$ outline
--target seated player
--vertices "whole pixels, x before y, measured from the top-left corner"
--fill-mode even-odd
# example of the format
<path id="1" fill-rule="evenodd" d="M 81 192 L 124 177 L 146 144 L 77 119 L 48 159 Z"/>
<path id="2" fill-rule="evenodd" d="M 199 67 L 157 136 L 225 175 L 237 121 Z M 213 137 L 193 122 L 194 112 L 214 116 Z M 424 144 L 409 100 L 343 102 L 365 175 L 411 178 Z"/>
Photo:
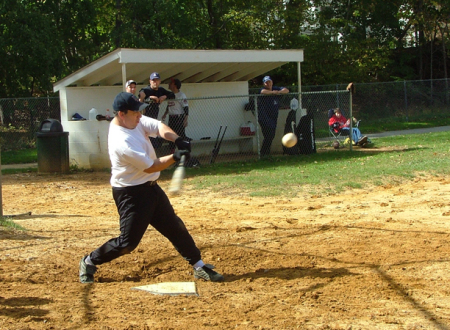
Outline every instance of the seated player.
<path id="1" fill-rule="evenodd" d="M 350 119 L 347 120 L 342 113 L 339 108 L 335 108 L 334 113 L 330 118 L 328 124 L 333 128 L 334 132 L 338 133 L 341 131 L 347 130 L 348 132 L 344 135 L 349 135 L 350 125 Z M 352 127 L 352 138 L 355 143 L 360 146 L 363 146 L 367 144 L 368 137 L 361 134 L 360 130 L 356 127 Z"/>

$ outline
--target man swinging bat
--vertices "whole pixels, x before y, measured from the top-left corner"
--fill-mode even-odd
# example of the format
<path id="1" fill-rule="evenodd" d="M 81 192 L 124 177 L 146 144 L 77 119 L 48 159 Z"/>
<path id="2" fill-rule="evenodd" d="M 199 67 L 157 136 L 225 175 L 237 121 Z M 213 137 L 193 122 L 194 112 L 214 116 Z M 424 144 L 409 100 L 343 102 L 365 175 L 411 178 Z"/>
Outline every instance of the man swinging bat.
<path id="1" fill-rule="evenodd" d="M 178 161 L 183 157 L 188 159 L 191 151 L 190 142 L 184 140 L 165 124 L 155 119 L 142 115 L 141 111 L 148 105 L 140 102 L 132 93 L 121 92 L 115 98 L 113 106 L 115 116 L 110 125 L 108 137 L 108 146 L 111 165 L 111 183 L 113 196 L 120 218 L 120 236 L 111 239 L 98 248 L 82 258 L 79 265 L 79 277 L 81 283 L 93 283 L 97 266 L 105 263 L 132 252 L 138 245 L 149 225 L 153 227 L 170 241 L 178 252 L 194 267 L 194 277 L 215 282 L 225 280 L 222 275 L 214 271 L 212 265 L 204 264 L 201 258 L 201 254 L 194 241 L 183 222 L 176 214 L 167 196 L 157 183 L 161 171 Z M 158 137 L 174 142 L 178 150 L 173 154 L 157 158 L 155 151 L 148 137 Z"/>

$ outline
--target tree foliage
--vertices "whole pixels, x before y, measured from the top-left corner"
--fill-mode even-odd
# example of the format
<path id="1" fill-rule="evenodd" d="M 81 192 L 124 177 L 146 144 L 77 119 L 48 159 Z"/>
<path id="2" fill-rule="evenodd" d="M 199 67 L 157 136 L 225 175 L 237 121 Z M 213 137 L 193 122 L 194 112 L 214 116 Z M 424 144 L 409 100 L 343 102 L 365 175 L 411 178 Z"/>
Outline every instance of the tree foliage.
<path id="1" fill-rule="evenodd" d="M 51 93 L 53 83 L 117 48 L 182 49 L 304 49 L 305 60 L 302 66 L 303 84 L 326 84 L 353 81 L 364 82 L 403 79 L 447 78 L 450 6 L 443 0 L 248 0 L 78 0 L 0 0 L 0 97 L 43 95 Z M 268 73 L 275 76 L 278 82 L 288 85 L 296 83 L 296 64 L 289 64 Z"/>

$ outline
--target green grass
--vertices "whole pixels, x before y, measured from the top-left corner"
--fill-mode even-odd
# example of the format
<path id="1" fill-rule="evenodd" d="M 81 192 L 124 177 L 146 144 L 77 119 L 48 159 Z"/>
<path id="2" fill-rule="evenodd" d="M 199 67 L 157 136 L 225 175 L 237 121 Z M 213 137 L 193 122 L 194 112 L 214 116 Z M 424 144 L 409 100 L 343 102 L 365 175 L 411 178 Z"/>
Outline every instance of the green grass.
<path id="1" fill-rule="evenodd" d="M 359 127 L 364 134 L 370 134 L 401 130 L 405 130 L 421 128 L 427 128 L 443 126 L 450 126 L 450 116 L 442 115 L 427 115 L 429 116 L 422 115 L 419 117 L 410 117 L 408 121 L 403 118 L 395 118 L 397 117 L 378 119 L 362 119 Z M 316 129 L 316 138 L 326 137 L 330 136 L 329 130 L 326 122 L 319 123 L 315 121 Z"/>
<path id="2" fill-rule="evenodd" d="M 341 149 L 337 151 L 331 148 L 320 148 L 318 153 L 311 155 L 285 156 L 276 156 L 268 160 L 256 160 L 244 162 L 218 163 L 212 166 L 203 164 L 200 168 L 187 168 L 187 175 L 188 181 L 194 189 L 206 189 L 216 192 L 223 192 L 232 195 L 238 192 L 253 196 L 294 196 L 305 191 L 312 194 L 336 193 L 349 188 L 355 189 L 402 182 L 420 176 L 437 176 L 449 174 L 450 170 L 450 132 L 439 133 L 417 134 L 379 138 L 374 139 L 374 147 L 361 152 L 356 149 L 352 152 L 347 149 Z M 30 168 L 20 170 L 2 170 L 4 174 L 12 173 L 29 172 Z M 162 179 L 169 179 L 174 171 L 168 170 L 162 172 Z M 18 159 L 18 153 L 5 152 Z"/>
<path id="3" fill-rule="evenodd" d="M 1 154 L 1 164 L 5 165 L 12 164 L 20 164 L 33 163 L 37 162 L 37 149 L 35 148 L 29 148 L 31 149 L 12 150 L 6 151 L 2 151 Z"/>
<path id="4" fill-rule="evenodd" d="M 363 120 L 361 123 L 361 131 L 365 134 L 387 132 L 385 131 L 405 130 L 409 129 L 434 127 L 450 125 L 450 117 L 443 115 L 430 115 L 426 116 L 422 114 L 420 117 L 410 117 L 408 122 L 401 118 L 388 118 L 377 120 Z M 16 164 L 37 163 L 37 148 L 30 148 L 28 149 L 1 151 L 1 164 L 5 165 L 12 164 Z M 327 137 L 330 135 L 325 122 L 322 126 L 316 121 L 316 138 Z"/>
<path id="5" fill-rule="evenodd" d="M 189 184 L 199 190 L 205 189 L 215 192 L 221 192 L 229 195 L 238 194 L 237 198 L 243 194 L 251 196 L 278 196 L 291 197 L 303 192 L 314 194 L 338 193 L 344 189 L 365 188 L 388 184 L 397 184 L 418 177 L 422 177 L 448 175 L 450 171 L 450 132 L 417 134 L 380 138 L 374 139 L 374 146 L 363 151 L 343 149 L 335 150 L 329 147 L 320 149 L 318 153 L 310 155 L 286 156 L 276 156 L 268 160 L 216 164 L 212 166 L 203 166 L 199 168 L 188 168 L 186 172 Z M 164 171 L 164 178 L 170 177 L 172 171 Z"/>
<path id="6" fill-rule="evenodd" d="M 426 128 L 442 126 L 446 126 L 450 125 L 450 117 L 442 115 L 436 116 L 427 116 L 427 118 L 423 115 L 419 117 L 413 117 L 409 118 L 409 121 L 406 121 L 402 118 L 394 118 L 374 120 L 362 120 L 360 128 L 366 133 L 379 133 L 388 131 L 403 130 L 422 128 Z"/>
<path id="7" fill-rule="evenodd" d="M 2 227 L 8 229 L 13 229 L 22 230 L 22 231 L 26 230 L 25 228 L 15 223 L 10 219 L 5 217 L 0 217 L 0 227 Z"/>

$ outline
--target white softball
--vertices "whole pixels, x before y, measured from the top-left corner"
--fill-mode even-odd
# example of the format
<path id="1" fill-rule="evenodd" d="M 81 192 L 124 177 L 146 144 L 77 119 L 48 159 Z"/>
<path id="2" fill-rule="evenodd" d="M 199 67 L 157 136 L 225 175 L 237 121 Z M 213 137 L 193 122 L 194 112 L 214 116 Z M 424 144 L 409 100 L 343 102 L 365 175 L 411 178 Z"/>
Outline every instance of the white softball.
<path id="1" fill-rule="evenodd" d="M 288 133 L 284 135 L 282 139 L 282 144 L 286 147 L 290 148 L 296 145 L 297 143 L 297 138 L 295 134 L 293 133 Z"/>

